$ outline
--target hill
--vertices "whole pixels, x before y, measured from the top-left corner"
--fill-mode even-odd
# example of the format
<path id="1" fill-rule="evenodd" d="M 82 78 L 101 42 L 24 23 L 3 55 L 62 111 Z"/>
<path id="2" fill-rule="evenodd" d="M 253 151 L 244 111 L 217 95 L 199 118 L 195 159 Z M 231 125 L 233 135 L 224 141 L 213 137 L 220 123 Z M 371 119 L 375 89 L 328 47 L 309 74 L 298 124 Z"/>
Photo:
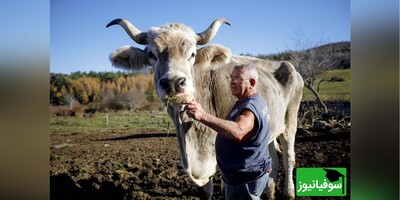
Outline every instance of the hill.
<path id="1" fill-rule="evenodd" d="M 332 49 L 334 52 L 334 60 L 337 61 L 337 65 L 333 68 L 338 69 L 349 69 L 350 67 L 350 42 L 339 42 L 335 43 L 332 43 L 328 44 L 313 48 L 314 49 L 321 50 Z"/>
<path id="2" fill-rule="evenodd" d="M 335 69 L 350 69 L 350 42 L 346 41 L 347 42 L 339 42 L 326 44 L 308 49 L 304 51 L 314 50 L 321 51 L 323 51 L 329 49 L 331 49 L 334 53 L 332 62 L 338 63 L 332 68 Z M 292 56 L 293 50 L 283 52 L 274 54 L 262 54 L 255 56 L 252 57 L 254 57 L 271 60 L 285 60 L 290 61 L 292 60 Z M 242 54 L 240 55 L 252 56 L 251 54 Z"/>

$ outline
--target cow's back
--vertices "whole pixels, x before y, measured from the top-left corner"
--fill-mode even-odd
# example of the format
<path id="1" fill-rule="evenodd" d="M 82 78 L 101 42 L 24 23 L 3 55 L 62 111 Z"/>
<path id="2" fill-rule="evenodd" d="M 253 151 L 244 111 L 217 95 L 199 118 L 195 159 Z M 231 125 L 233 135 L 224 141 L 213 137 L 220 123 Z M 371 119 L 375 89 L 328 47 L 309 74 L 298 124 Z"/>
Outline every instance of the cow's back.
<path id="1" fill-rule="evenodd" d="M 250 64 L 255 66 L 259 74 L 257 89 L 267 102 L 270 110 L 271 122 L 271 137 L 270 142 L 274 139 L 281 133 L 283 133 L 286 127 L 285 122 L 285 116 L 291 105 L 299 105 L 302 93 L 303 86 L 303 82 L 300 76 L 295 70 L 294 66 L 288 62 L 269 61 L 261 59 L 243 56 L 232 56 L 230 63 L 213 70 L 203 72 L 199 70 L 195 72 L 196 82 L 196 86 L 198 91 L 196 99 L 200 104 L 206 107 L 205 110 L 211 114 L 223 119 L 237 100 L 231 93 L 228 78 L 235 65 L 246 64 Z"/>

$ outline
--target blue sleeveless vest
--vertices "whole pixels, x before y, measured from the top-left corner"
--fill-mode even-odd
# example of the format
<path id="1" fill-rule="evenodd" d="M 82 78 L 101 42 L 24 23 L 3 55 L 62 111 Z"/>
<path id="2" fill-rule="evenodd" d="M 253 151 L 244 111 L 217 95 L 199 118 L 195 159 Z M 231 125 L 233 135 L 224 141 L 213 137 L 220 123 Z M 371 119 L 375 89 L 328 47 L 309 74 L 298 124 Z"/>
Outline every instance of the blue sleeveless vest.
<path id="1" fill-rule="evenodd" d="M 249 110 L 254 114 L 256 119 L 255 124 L 258 128 L 254 136 L 246 141 L 239 142 L 226 138 L 220 134 L 217 135 L 215 144 L 217 161 L 219 167 L 221 171 L 224 182 L 234 185 L 250 182 L 265 174 L 267 170 L 267 162 L 270 162 L 269 158 L 268 141 L 270 136 L 269 131 L 270 122 L 269 115 L 269 111 L 267 105 L 259 93 L 251 96 L 246 99 L 236 103 L 228 114 L 225 119 L 235 121 L 238 116 L 242 114 L 245 109 Z"/>

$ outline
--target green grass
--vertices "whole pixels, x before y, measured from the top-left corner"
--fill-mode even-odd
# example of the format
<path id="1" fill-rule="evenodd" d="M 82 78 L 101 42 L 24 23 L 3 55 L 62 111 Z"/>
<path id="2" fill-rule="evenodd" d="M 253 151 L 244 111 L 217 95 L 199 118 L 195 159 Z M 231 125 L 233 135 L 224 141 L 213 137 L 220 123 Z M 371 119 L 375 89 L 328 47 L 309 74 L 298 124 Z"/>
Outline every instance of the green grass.
<path id="1" fill-rule="evenodd" d="M 122 130 L 127 129 L 135 131 L 142 131 L 151 129 L 153 131 L 167 132 L 168 130 L 174 133 L 175 127 L 172 121 L 169 116 L 166 112 L 137 112 L 131 113 L 127 112 L 123 113 L 108 113 L 108 126 L 107 123 L 107 113 L 97 113 L 95 117 L 87 118 L 89 117 L 50 117 L 50 132 L 89 132 L 103 130 Z"/>
<path id="2" fill-rule="evenodd" d="M 319 93 L 322 99 L 325 101 L 331 100 L 332 101 L 350 101 L 351 94 L 350 93 L 351 89 L 350 84 L 351 86 L 351 78 L 350 69 L 346 69 L 342 70 L 334 70 L 327 72 L 327 78 L 330 79 L 330 78 L 335 76 L 344 78 L 344 82 L 324 82 L 321 84 Z M 304 87 L 302 101 L 311 100 L 315 100 L 315 98 L 311 91 L 309 89 Z M 314 83 L 318 83 L 319 79 Z"/>

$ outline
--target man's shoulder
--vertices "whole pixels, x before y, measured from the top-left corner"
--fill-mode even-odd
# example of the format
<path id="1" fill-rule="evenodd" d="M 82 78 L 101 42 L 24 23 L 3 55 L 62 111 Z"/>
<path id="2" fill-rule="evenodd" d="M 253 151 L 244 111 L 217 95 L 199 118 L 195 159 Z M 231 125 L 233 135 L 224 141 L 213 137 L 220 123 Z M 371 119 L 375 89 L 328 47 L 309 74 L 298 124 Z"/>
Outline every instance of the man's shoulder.
<path id="1" fill-rule="evenodd" d="M 253 105 L 258 106 L 265 107 L 267 105 L 265 99 L 258 93 L 254 95 L 250 97 L 249 96 L 248 103 L 249 104 L 255 104 Z"/>

